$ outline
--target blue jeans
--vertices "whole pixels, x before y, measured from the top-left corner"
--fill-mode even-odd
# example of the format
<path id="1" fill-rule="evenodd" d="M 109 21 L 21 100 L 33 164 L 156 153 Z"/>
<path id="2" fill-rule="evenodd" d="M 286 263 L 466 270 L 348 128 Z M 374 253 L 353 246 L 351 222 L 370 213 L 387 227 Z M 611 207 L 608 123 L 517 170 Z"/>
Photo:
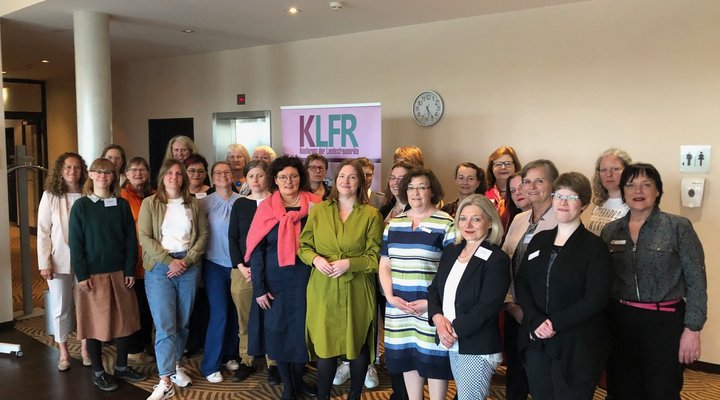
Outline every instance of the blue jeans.
<path id="1" fill-rule="evenodd" d="M 205 259 L 203 267 L 203 279 L 210 309 L 210 316 L 204 348 L 204 356 L 200 365 L 200 369 L 203 376 L 207 376 L 219 371 L 221 362 L 236 358 L 239 343 L 237 314 L 232 299 L 230 290 L 231 284 L 231 269 Z"/>
<path id="2" fill-rule="evenodd" d="M 159 376 L 168 376 L 175 373 L 176 363 L 182 358 L 188 335 L 188 326 L 197 288 L 199 283 L 200 271 L 198 266 L 190 266 L 185 273 L 177 277 L 167 278 L 168 265 L 158 262 L 154 266 L 153 270 L 145 273 L 145 288 L 156 331 L 155 348 Z"/>

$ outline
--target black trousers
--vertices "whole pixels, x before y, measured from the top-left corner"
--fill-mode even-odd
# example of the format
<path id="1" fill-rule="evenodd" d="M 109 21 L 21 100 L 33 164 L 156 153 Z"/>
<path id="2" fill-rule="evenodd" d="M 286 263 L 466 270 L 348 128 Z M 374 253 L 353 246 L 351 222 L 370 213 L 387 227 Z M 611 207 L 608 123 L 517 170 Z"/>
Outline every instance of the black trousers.
<path id="1" fill-rule="evenodd" d="M 502 311 L 505 313 L 504 332 L 504 346 L 506 361 L 506 400 L 527 400 L 529 392 L 528 379 L 523 362 L 518 350 L 518 333 L 520 326 L 512 315 L 506 311 Z"/>
<path id="2" fill-rule="evenodd" d="M 566 381 L 562 373 L 560 360 L 547 356 L 543 351 L 534 349 L 526 349 L 524 355 L 529 385 L 533 400 L 592 400 L 594 394 L 597 381 L 599 378 L 571 384 Z"/>
<path id="3" fill-rule="evenodd" d="M 611 300 L 608 310 L 613 342 L 607 369 L 607 377 L 608 391 L 614 400 L 646 399 L 659 400 L 679 400 L 683 384 L 684 367 L 678 360 L 679 342 L 684 326 L 685 302 L 678 303 L 675 312 L 667 312 L 647 310 L 626 306 Z"/>

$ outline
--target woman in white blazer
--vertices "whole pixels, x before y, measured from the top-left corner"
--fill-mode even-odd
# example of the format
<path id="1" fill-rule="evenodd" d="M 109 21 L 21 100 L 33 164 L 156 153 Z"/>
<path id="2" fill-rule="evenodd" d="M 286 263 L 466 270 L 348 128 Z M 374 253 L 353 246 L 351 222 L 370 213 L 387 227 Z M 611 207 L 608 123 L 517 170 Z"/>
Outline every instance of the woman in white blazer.
<path id="1" fill-rule="evenodd" d="M 43 278 L 47 280 L 50 296 L 50 309 L 45 311 L 51 315 L 54 336 L 60 350 L 60 356 L 57 366 L 59 371 L 67 371 L 70 367 L 70 357 L 67 345 L 67 337 L 74 329 L 74 301 L 73 290 L 75 279 L 71 270 L 70 250 L 68 244 L 68 226 L 70 210 L 74 202 L 82 196 L 82 187 L 88 176 L 86 164 L 79 154 L 68 152 L 59 156 L 45 182 L 45 189 L 40 202 L 38 211 L 37 242 L 38 267 Z M 81 353 L 84 365 L 91 365 L 85 342 L 83 339 Z"/>

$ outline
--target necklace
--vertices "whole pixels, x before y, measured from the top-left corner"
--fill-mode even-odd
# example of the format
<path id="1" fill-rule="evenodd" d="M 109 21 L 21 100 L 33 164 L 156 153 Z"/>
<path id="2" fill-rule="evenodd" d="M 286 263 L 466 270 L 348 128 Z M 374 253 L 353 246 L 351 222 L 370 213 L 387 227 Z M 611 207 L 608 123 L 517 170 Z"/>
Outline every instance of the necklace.
<path id="1" fill-rule="evenodd" d="M 300 200 L 300 196 L 298 195 L 292 203 L 289 203 L 287 202 L 283 199 L 282 201 L 285 206 L 289 208 L 291 208 L 297 206 Z"/>
<path id="2" fill-rule="evenodd" d="M 463 263 L 467 263 L 475 253 L 479 247 L 481 243 L 479 240 L 476 245 L 473 245 L 474 248 L 470 251 L 468 255 L 464 256 L 458 256 L 458 260 Z M 463 251 L 463 252 L 468 249 L 470 244 L 468 243 Z"/>

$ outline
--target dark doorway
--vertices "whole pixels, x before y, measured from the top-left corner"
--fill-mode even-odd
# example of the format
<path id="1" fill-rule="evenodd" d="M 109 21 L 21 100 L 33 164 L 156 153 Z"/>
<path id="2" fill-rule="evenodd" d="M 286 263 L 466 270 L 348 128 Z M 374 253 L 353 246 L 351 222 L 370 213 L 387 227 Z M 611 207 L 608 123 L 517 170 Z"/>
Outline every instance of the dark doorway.
<path id="1" fill-rule="evenodd" d="M 167 145 L 172 138 L 179 135 L 184 135 L 194 140 L 194 123 L 193 118 L 176 118 L 172 119 L 152 119 L 148 120 L 149 155 L 149 160 L 151 171 L 151 181 L 155 187 L 157 184 L 157 176 L 163 161 Z"/>
<path id="2" fill-rule="evenodd" d="M 17 198 L 16 183 L 16 175 L 15 172 L 8 174 L 7 180 L 8 194 L 8 200 L 9 218 L 10 222 L 17 224 L 18 222 Z M 5 128 L 6 165 L 10 166 L 14 164 L 14 160 L 11 160 L 14 154 L 15 144 L 15 128 Z"/>

